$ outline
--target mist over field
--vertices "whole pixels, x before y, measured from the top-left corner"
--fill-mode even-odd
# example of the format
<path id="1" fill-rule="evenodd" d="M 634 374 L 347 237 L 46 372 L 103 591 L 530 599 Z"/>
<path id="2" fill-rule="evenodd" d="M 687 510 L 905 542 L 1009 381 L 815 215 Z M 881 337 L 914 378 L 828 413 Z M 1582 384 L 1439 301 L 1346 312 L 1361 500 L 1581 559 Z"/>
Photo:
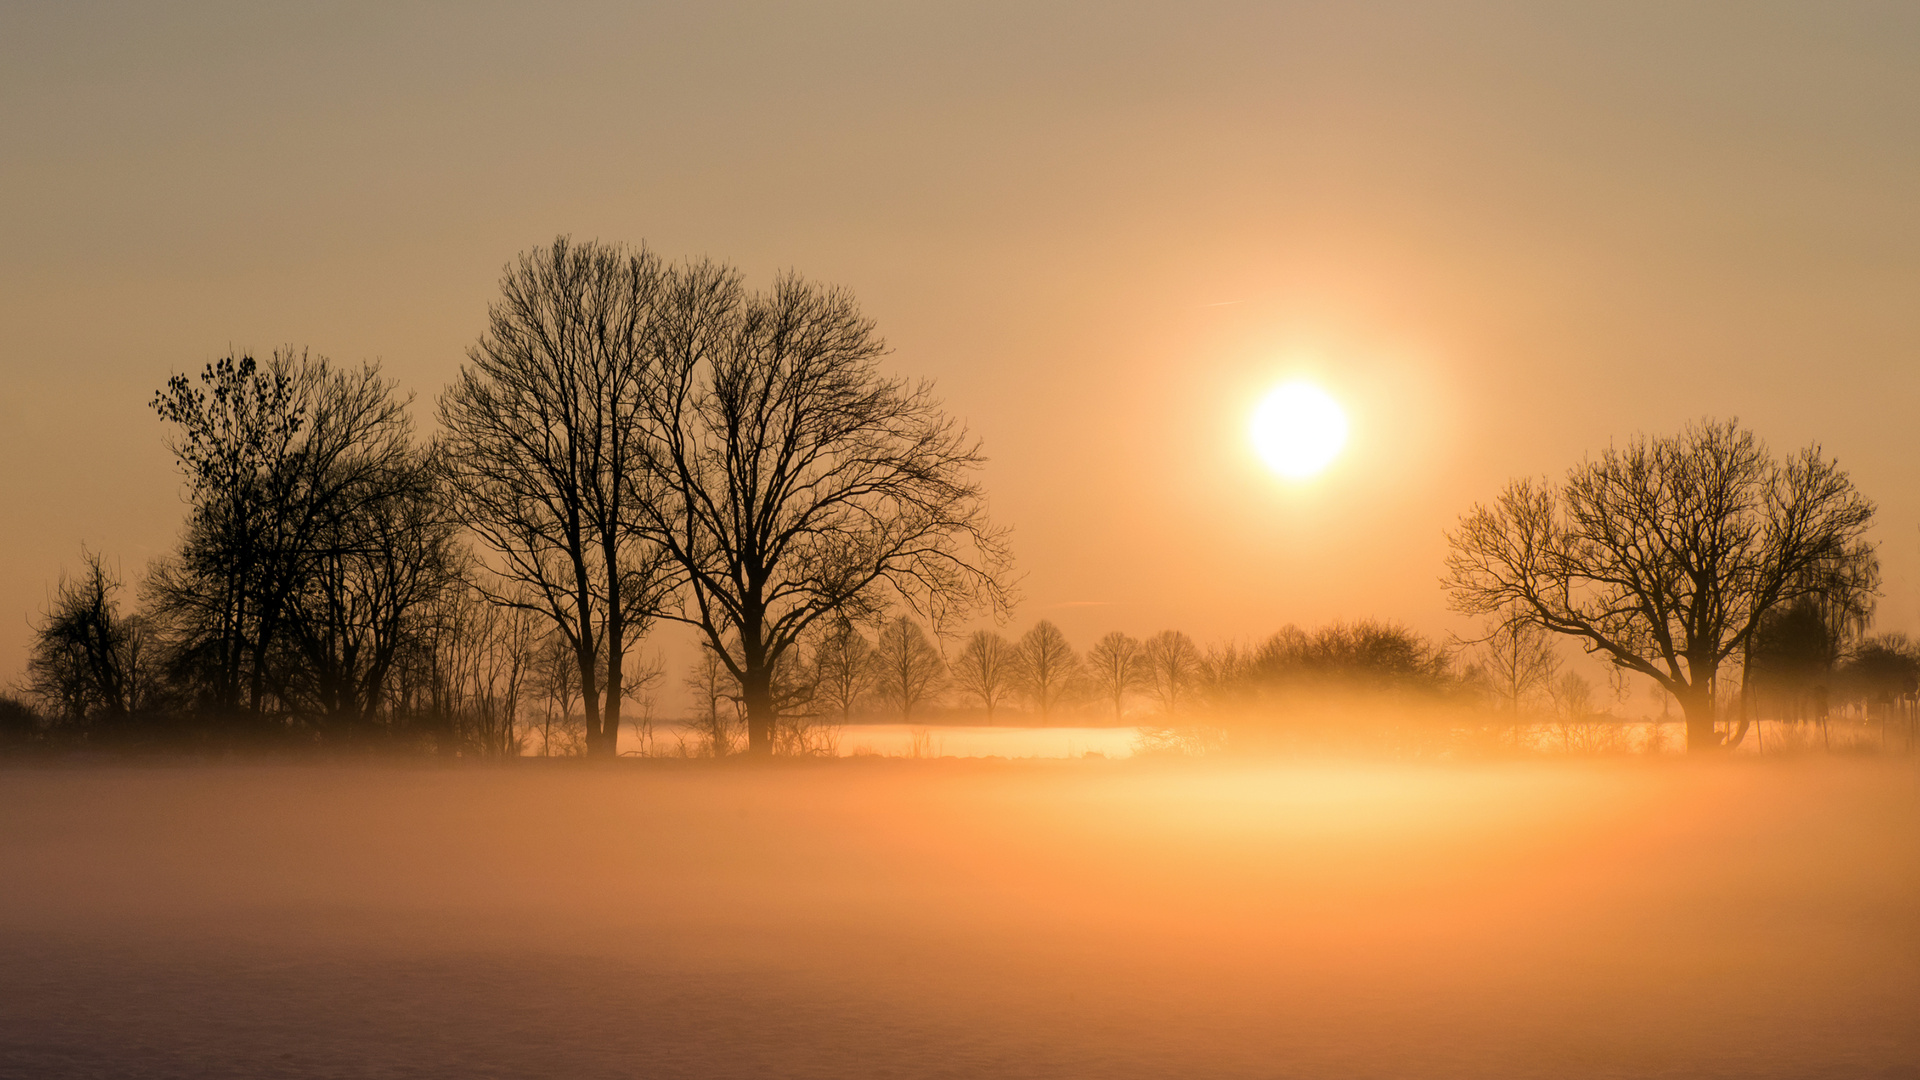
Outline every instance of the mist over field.
<path id="1" fill-rule="evenodd" d="M 1436 765 L 1160 761 L 695 763 L 518 767 L 189 766 L 11 769 L 1 772 L 0 1075 L 185 1077 L 460 1076 L 1447 1077 L 1890 1077 L 1915 1075 L 1920 1037 L 1910 1015 L 1920 984 L 1920 775 L 1911 760 L 1684 761 L 1639 759 Z"/>

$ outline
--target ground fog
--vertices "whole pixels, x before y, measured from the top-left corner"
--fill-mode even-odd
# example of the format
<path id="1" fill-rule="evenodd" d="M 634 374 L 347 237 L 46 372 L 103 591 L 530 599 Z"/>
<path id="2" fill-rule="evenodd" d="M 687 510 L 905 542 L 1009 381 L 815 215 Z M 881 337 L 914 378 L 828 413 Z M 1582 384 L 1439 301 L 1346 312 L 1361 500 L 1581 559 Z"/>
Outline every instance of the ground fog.
<path id="1" fill-rule="evenodd" d="M 858 759 L 754 766 L 728 762 L 520 763 L 501 768 L 171 766 L 0 770 L 0 1076 L 249 1077 L 1909 1077 L 1920 1070 L 1920 768 L 1895 761 L 1547 761 L 1449 765 L 1122 761 L 983 762 Z"/>

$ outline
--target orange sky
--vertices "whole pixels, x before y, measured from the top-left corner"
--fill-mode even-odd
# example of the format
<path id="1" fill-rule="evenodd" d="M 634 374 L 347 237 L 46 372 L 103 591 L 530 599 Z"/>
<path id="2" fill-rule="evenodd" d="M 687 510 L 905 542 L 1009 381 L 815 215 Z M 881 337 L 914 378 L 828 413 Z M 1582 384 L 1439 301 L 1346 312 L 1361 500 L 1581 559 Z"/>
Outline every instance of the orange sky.
<path id="1" fill-rule="evenodd" d="M 32 618 L 84 542 L 116 559 L 130 579 L 174 542 L 184 506 L 148 400 L 167 376 L 225 352 L 293 342 L 348 362 L 377 357 L 427 405 L 458 366 L 508 257 L 563 232 L 733 260 L 760 281 L 787 266 L 853 288 L 880 323 L 901 373 L 932 376 L 989 448 L 995 514 L 1014 527 L 1027 598 L 1015 626 L 1051 616 L 1083 647 L 1102 630 L 1180 627 L 1207 641 L 1340 617 L 1391 616 L 1432 632 L 1457 627 L 1436 585 L 1445 527 L 1514 474 L 1557 471 L 1610 439 L 1735 414 L 1780 448 L 1819 438 L 1881 505 L 1882 629 L 1920 629 L 1920 120 L 1920 8 L 1890 4 L 1514 4 L 684 5 L 681 14 L 635 14 L 624 5 L 340 5 L 299 13 L 253 5 L 8 5 L 0 15 L 0 681 L 19 673 Z M 1259 468 L 1242 429 L 1260 391 L 1298 372 L 1314 375 L 1350 407 L 1350 452 L 1316 484 L 1285 485 Z"/>

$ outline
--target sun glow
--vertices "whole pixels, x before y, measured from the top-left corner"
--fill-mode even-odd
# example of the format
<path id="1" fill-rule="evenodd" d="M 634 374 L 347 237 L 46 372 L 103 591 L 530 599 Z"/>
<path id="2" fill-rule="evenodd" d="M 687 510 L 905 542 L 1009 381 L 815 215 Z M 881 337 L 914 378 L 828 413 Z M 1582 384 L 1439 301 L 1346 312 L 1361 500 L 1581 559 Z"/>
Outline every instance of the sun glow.
<path id="1" fill-rule="evenodd" d="M 1250 427 L 1251 440 L 1263 461 L 1277 473 L 1292 478 L 1305 478 L 1317 474 L 1333 461 L 1345 444 L 1349 426 L 1344 412 L 1335 400 L 1318 386 L 1302 380 L 1285 383 L 1271 391 L 1254 411 Z"/>

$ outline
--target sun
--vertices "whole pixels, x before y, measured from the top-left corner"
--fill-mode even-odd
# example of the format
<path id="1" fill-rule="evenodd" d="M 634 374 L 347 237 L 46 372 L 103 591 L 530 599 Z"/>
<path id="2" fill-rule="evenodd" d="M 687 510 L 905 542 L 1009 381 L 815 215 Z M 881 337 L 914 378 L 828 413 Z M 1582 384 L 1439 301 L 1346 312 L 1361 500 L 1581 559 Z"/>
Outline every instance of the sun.
<path id="1" fill-rule="evenodd" d="M 1276 472 L 1289 478 L 1305 478 L 1317 474 L 1330 464 L 1344 447 L 1348 432 L 1347 417 L 1338 403 L 1322 389 L 1307 381 L 1290 381 L 1275 388 L 1261 402 L 1253 413 L 1250 429 L 1251 440 L 1263 461 Z"/>

